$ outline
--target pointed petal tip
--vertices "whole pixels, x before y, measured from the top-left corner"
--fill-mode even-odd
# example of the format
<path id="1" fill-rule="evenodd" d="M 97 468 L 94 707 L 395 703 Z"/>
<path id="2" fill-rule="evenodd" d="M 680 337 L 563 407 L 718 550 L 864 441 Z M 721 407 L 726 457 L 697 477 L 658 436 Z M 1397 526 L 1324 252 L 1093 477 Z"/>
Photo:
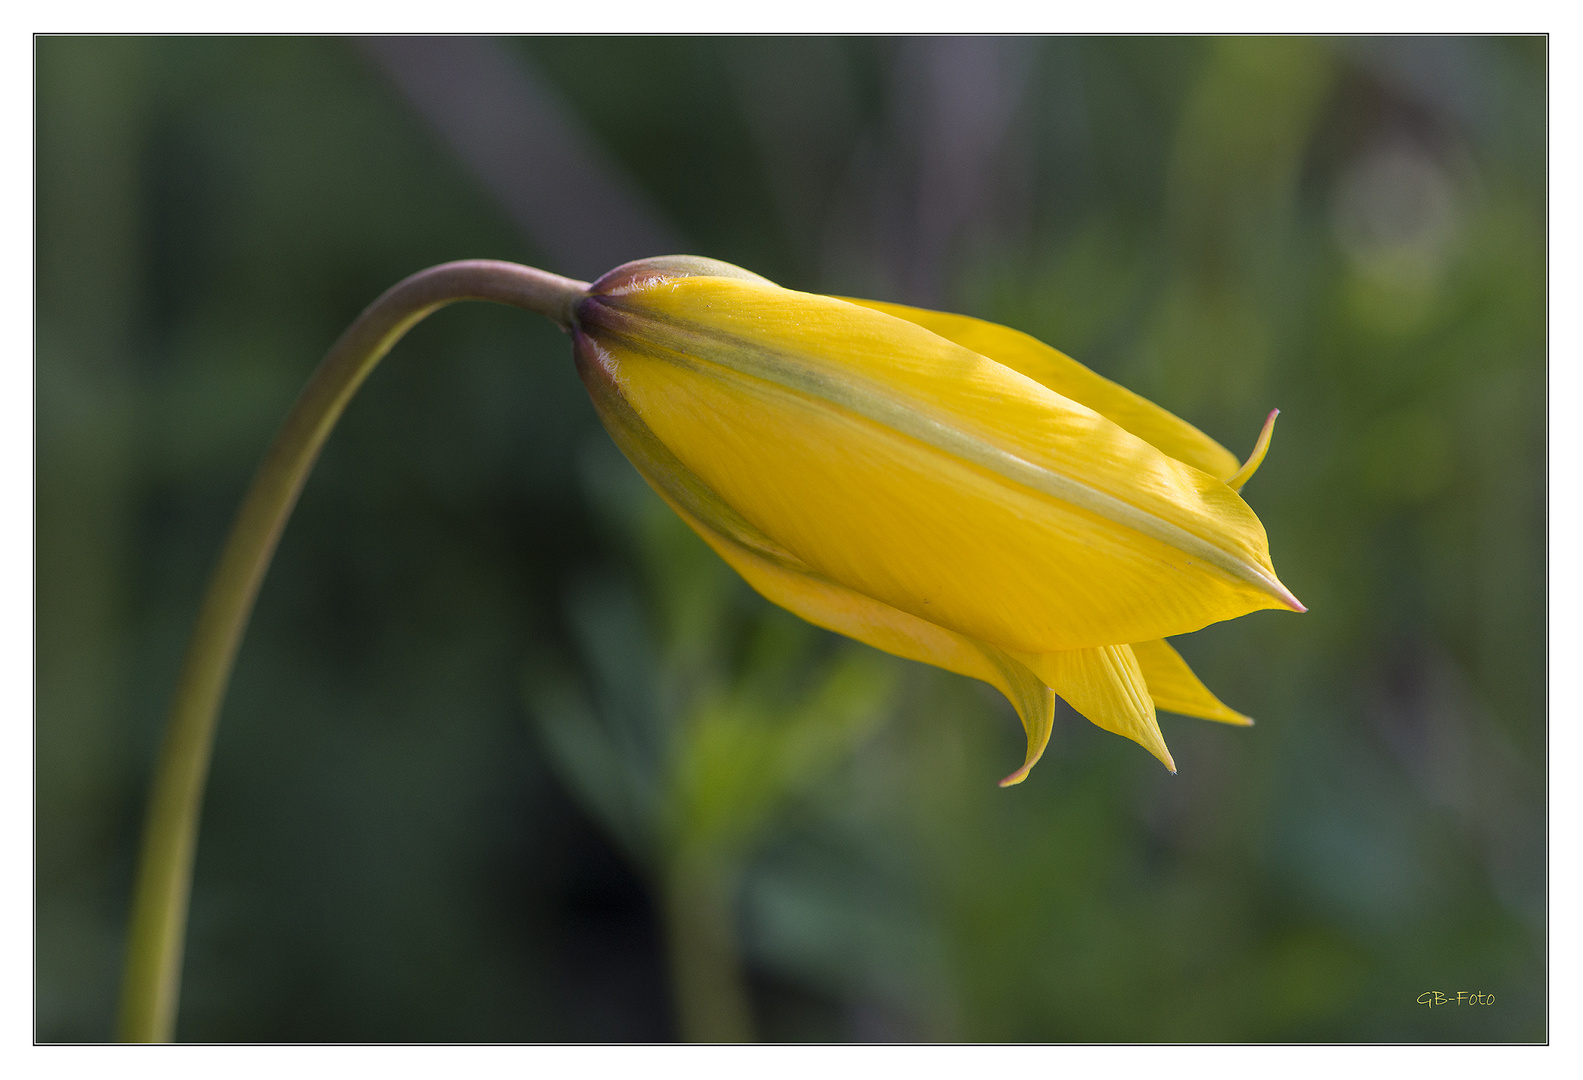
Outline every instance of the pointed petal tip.
<path id="1" fill-rule="evenodd" d="M 1002 789 L 1022 783 L 1027 777 L 1031 771 L 1032 763 L 1028 763 L 1010 775 L 998 782 L 998 786 Z"/>
<path id="2" fill-rule="evenodd" d="M 1241 489 L 1252 477 L 1262 463 L 1268 451 L 1272 437 L 1274 421 L 1281 411 L 1277 408 L 1271 410 L 1263 424 L 1252 452 L 1242 466 L 1230 477 L 1225 480 L 1226 485 L 1240 493 Z"/>
<path id="3" fill-rule="evenodd" d="M 1158 745 L 1142 744 L 1149 752 L 1158 759 L 1173 776 L 1178 772 L 1174 759 L 1166 745 L 1161 741 Z"/>
<path id="4" fill-rule="evenodd" d="M 1296 613 L 1305 613 L 1309 610 L 1283 585 L 1274 580 L 1270 593 L 1285 606 Z"/>

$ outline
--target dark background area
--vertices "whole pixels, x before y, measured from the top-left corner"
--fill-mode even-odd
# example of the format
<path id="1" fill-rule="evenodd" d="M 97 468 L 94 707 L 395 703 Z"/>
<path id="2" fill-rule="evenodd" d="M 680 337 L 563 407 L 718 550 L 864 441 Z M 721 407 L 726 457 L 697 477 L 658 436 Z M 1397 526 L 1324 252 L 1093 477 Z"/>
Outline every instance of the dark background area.
<path id="1" fill-rule="evenodd" d="M 1176 642 L 1213 691 L 1259 723 L 1246 730 L 1162 717 L 1180 775 L 1061 707 L 1049 752 L 1021 788 L 994 786 L 1021 758 L 1021 728 L 993 691 L 935 670 L 886 659 L 892 689 L 863 738 L 776 812 L 746 861 L 736 912 L 760 1035 L 769 1039 L 1527 1041 L 1545 1039 L 1545 43 L 1543 39 L 776 38 L 290 39 L 37 39 L 37 392 L 36 1037 L 47 1042 L 111 1037 L 136 839 L 159 733 L 202 588 L 251 472 L 313 364 L 364 304 L 406 274 L 444 260 L 493 256 L 589 278 L 626 259 L 680 250 L 732 261 L 792 288 L 944 307 L 1030 331 L 1246 453 L 1268 408 L 1283 409 L 1270 456 L 1244 494 L 1267 526 L 1276 566 L 1309 614 L 1259 613 Z M 662 553 L 688 549 L 608 444 L 554 327 L 516 311 L 464 304 L 421 324 L 369 380 L 326 447 L 265 584 L 221 723 L 198 851 L 179 1038 L 198 1040 L 666 1040 L 677 1036 L 653 876 L 544 737 L 541 677 L 631 659 L 593 631 L 627 610 L 666 663 Z M 705 558 L 725 611 L 800 649 L 842 648 L 782 623 L 745 586 Z M 1422 993 L 1492 993 L 1492 1005 L 1426 1008 Z"/>

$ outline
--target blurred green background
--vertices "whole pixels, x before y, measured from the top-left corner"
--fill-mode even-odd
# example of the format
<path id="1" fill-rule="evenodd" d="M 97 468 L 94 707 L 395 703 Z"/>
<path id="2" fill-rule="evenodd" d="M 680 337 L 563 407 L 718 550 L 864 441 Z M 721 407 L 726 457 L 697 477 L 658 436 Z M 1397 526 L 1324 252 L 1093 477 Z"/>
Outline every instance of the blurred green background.
<path id="1" fill-rule="evenodd" d="M 221 723 L 197 860 L 179 1038 L 198 1040 L 664 1040 L 680 1037 L 664 917 L 688 836 L 726 852 L 716 897 L 757 1036 L 776 1040 L 1539 1040 L 1545 1038 L 1545 47 L 1543 39 L 194 39 L 37 39 L 37 394 L 36 1037 L 46 1042 L 111 1037 L 134 852 L 158 733 L 202 587 L 252 469 L 313 364 L 361 307 L 405 274 L 446 259 L 496 256 L 588 278 L 626 259 L 680 250 L 736 262 L 790 287 L 955 309 L 1029 331 L 1178 413 L 1245 455 L 1268 408 L 1283 409 L 1270 458 L 1245 493 L 1306 616 L 1264 612 L 1177 641 L 1209 687 L 1260 722 L 1245 730 L 1162 716 L 1180 775 L 1060 706 L 1050 750 L 1022 787 L 996 789 L 1023 753 L 1016 716 L 988 687 L 851 646 L 769 607 L 668 515 L 608 444 L 554 327 L 514 310 L 458 305 L 414 330 L 354 400 L 310 482 L 262 594 Z M 1493 994 L 1490 1006 L 1422 1006 L 1432 991 Z"/>

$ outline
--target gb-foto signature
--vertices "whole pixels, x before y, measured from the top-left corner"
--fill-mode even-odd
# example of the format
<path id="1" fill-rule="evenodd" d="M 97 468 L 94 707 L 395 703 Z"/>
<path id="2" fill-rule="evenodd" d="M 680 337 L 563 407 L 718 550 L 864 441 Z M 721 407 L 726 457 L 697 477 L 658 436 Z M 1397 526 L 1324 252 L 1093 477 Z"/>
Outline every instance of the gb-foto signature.
<path id="1" fill-rule="evenodd" d="M 1435 991 L 1430 991 L 1422 994 L 1416 999 L 1417 1003 L 1430 1007 L 1448 1005 L 1492 1005 L 1496 997 L 1491 993 L 1461 991 L 1453 995 Z"/>

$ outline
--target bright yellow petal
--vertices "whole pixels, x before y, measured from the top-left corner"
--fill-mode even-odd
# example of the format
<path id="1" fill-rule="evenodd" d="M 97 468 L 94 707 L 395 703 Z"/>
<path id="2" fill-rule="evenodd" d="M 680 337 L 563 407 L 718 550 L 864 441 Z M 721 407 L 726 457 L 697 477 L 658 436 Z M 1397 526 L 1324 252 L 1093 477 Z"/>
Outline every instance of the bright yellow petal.
<path id="1" fill-rule="evenodd" d="M 971 317 L 870 300 L 847 299 L 851 302 L 907 320 L 1025 375 L 1061 395 L 1087 406 L 1167 455 L 1224 481 L 1238 470 L 1238 461 L 1230 451 L 1189 423 L 1134 392 L 1098 374 L 1058 350 L 1022 332 Z"/>
<path id="2" fill-rule="evenodd" d="M 1262 525 L 1235 493 L 1205 474 L 1167 456 L 1090 410 L 1005 367 L 909 323 L 851 304 L 740 280 L 683 277 L 625 294 L 589 314 L 588 339 L 633 409 L 698 479 L 749 522 L 826 578 L 930 622 L 1005 648 L 1043 652 L 1175 635 L 1264 607 L 1301 607 L 1275 578 Z"/>
<path id="3" fill-rule="evenodd" d="M 1017 657 L 1077 711 L 1097 726 L 1136 741 L 1160 760 L 1173 773 L 1177 770 L 1158 726 L 1154 705 L 1138 662 L 1130 645 L 1121 645 Z"/>
<path id="4" fill-rule="evenodd" d="M 811 622 L 889 653 L 984 681 L 1000 690 L 1016 708 L 1028 739 L 1023 767 L 1001 782 L 1001 787 L 1020 782 L 1043 753 L 1052 731 L 1055 694 L 1021 663 L 999 649 L 908 614 L 822 578 L 744 520 L 686 469 L 652 433 L 621 397 L 614 379 L 580 344 L 577 354 L 579 369 L 605 425 L 629 460 L 677 514 L 763 597 Z"/>
<path id="5" fill-rule="evenodd" d="M 1198 718 L 1239 725 L 1252 725 L 1252 719 L 1227 707 L 1207 689 L 1173 647 L 1163 640 L 1133 643 L 1132 649 L 1145 679 L 1149 693 L 1157 709 Z"/>

